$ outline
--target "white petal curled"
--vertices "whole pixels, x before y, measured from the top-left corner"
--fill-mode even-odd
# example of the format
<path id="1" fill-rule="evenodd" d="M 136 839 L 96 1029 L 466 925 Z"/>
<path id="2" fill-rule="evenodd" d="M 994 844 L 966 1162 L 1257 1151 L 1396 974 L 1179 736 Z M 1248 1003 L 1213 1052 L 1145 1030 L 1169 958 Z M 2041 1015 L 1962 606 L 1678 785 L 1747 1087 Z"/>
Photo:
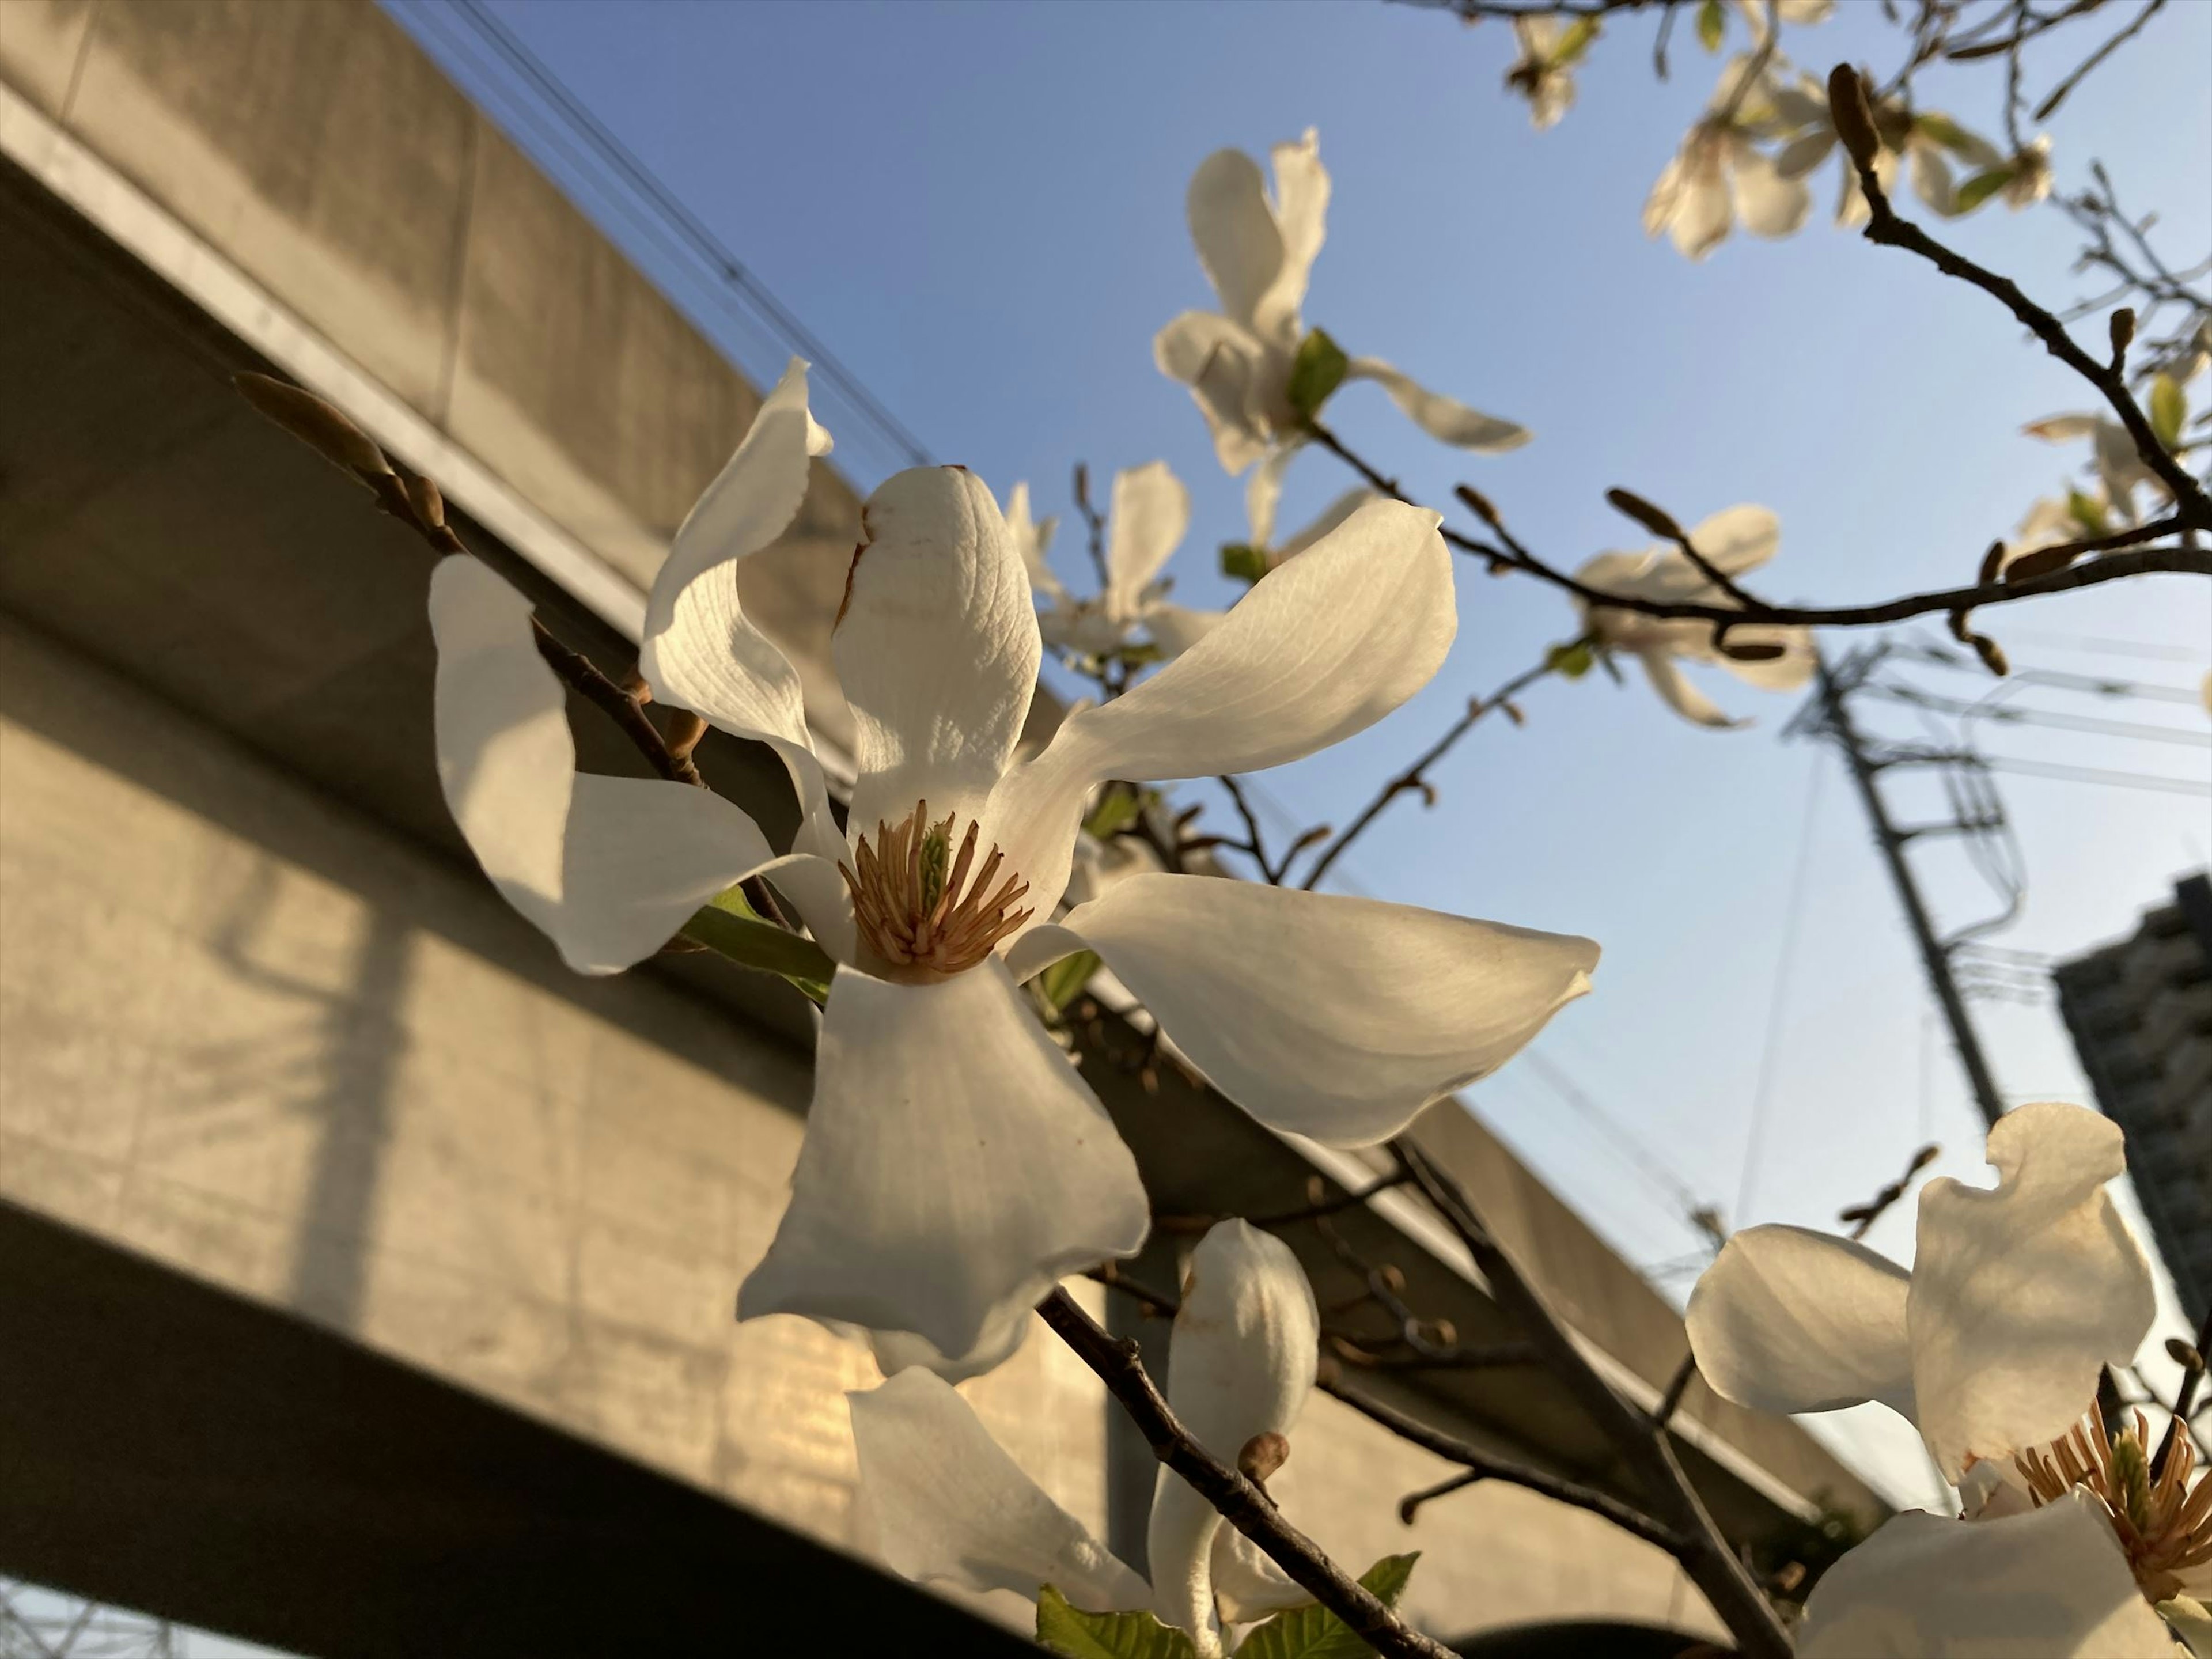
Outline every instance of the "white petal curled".
<path id="1" fill-rule="evenodd" d="M 1034 591 L 1051 601 L 1060 601 L 1066 598 L 1066 591 L 1049 566 L 1048 554 L 1058 524 L 1057 517 L 1033 521 L 1029 489 L 1025 482 L 1018 482 L 1011 488 L 1004 514 L 1010 535 L 1027 571 Z"/>
<path id="2" fill-rule="evenodd" d="M 1403 702 L 1434 675 L 1456 630 L 1450 561 L 1434 513 L 1379 500 L 1367 505 L 1302 557 L 1268 574 L 1188 652 L 1118 699 L 1070 715 L 1040 756 L 1008 771 L 991 804 L 989 830 L 1036 894 L 1063 891 L 1084 797 L 1094 785 L 1109 778 L 1157 781 L 1255 770 L 1299 758 L 1362 730 Z"/>
<path id="3" fill-rule="evenodd" d="M 1970 1522 L 1914 1510 L 1898 1515 L 1827 1571 L 1810 1596 L 1797 1650 L 1799 1659 L 2172 1659 L 2172 1639 L 2139 1591 L 2110 1523 L 2080 1490 L 2029 1514 Z"/>
<path id="4" fill-rule="evenodd" d="M 1287 356 L 1266 347 L 1243 325 L 1216 313 L 1191 312 L 1180 314 L 1160 331 L 1154 342 L 1155 362 L 1164 374 L 1190 388 L 1212 435 L 1218 460 L 1225 471 L 1235 476 L 1268 453 L 1273 428 L 1267 413 L 1287 374 Z"/>
<path id="5" fill-rule="evenodd" d="M 793 358 L 731 458 L 686 516 L 653 582 L 640 647 L 639 667 L 658 702 L 693 711 L 723 730 L 770 744 L 790 771 L 804 817 L 793 850 L 834 857 L 841 848 L 820 768 L 811 751 L 799 677 L 779 648 L 744 615 L 738 574 L 742 560 L 772 545 L 787 528 L 805 500 L 811 456 L 829 451 L 829 435 L 810 416 L 805 362 Z"/>
<path id="6" fill-rule="evenodd" d="M 1265 182 L 1257 162 L 1242 151 L 1224 149 L 1208 156 L 1194 173 L 1187 196 L 1187 214 L 1190 232 L 1202 265 L 1220 299 L 1223 315 L 1248 328 L 1253 328 L 1259 302 L 1281 275 L 1284 260 L 1283 239 L 1274 215 L 1266 198 Z"/>
<path id="7" fill-rule="evenodd" d="M 1492 1073 L 1532 1039 L 1557 1010 L 1586 991 L 1600 951 L 1589 939 L 1534 932 L 1397 904 L 1204 878 L 1157 873 L 1131 877 L 1051 926 L 1033 929 L 1009 957 L 1018 976 L 1084 945 L 1097 952 L 1215 1086 L 1264 1124 L 1336 1146 L 1369 1146 L 1401 1130 L 1429 1102 Z"/>
<path id="8" fill-rule="evenodd" d="M 859 1327 L 840 1326 L 836 1328 L 866 1340 L 880 1371 L 888 1378 L 917 1365 L 955 1384 L 987 1373 L 1009 1360 L 1027 1340 L 1036 1322 L 1031 1305 L 1011 1301 L 986 1325 L 975 1347 L 966 1353 L 948 1358 L 921 1337 L 907 1331 L 866 1331 Z"/>
<path id="9" fill-rule="evenodd" d="M 2062 1435 L 2092 1401 L 2100 1364 L 2130 1363 L 2155 1316 L 2149 1265 L 2103 1187 L 2125 1168 L 2122 1133 L 2109 1119 L 2076 1106 L 2041 1103 L 2021 1107 L 2000 1120 L 1989 1136 L 1988 1156 L 2001 1175 L 1995 1189 L 1972 1188 L 1948 1178 L 1930 1182 L 1922 1196 L 1909 1312 L 1917 1399 L 1923 1436 L 1946 1476 L 1956 1480 L 1968 1455 L 1999 1458 Z"/>
<path id="10" fill-rule="evenodd" d="M 1638 653 L 1638 660 L 1655 690 L 1678 714 L 1693 723 L 1712 729 L 1737 729 L 1748 722 L 1728 716 L 1686 678 L 1672 651 L 1655 647 Z"/>
<path id="11" fill-rule="evenodd" d="M 1778 549 L 1779 523 L 1778 515 L 1765 507 L 1741 503 L 1708 516 L 1688 532 L 1692 545 L 1710 563 L 1727 575 L 1738 578 L 1771 561 Z M 1684 560 L 1680 561 L 1700 592 L 1711 592 L 1711 584 Z"/>
<path id="12" fill-rule="evenodd" d="M 1300 316 L 1313 264 L 1323 244 L 1331 179 L 1319 160 L 1317 131 L 1309 128 L 1298 141 L 1276 144 L 1271 151 L 1275 185 L 1274 212 L 1283 251 L 1277 276 L 1256 304 L 1252 322 L 1260 336 L 1285 349 L 1295 349 L 1302 332 Z"/>
<path id="13" fill-rule="evenodd" d="M 1748 232 L 1768 239 L 1787 237 L 1802 228 L 1811 211 L 1811 192 L 1802 179 L 1788 176 L 1779 169 L 1777 161 L 1740 137 L 1732 138 L 1730 148 L 1730 185 L 1735 211 Z"/>
<path id="14" fill-rule="evenodd" d="M 1143 592 L 1182 540 L 1191 515 L 1188 490 L 1163 460 L 1116 473 L 1112 489 L 1106 600 L 1109 615 L 1124 618 L 1136 615 Z"/>
<path id="15" fill-rule="evenodd" d="M 1909 1279 L 1905 1270 L 1859 1243 L 1792 1226 L 1773 1224 L 1747 1229 L 1732 1236 L 1692 1291 L 1685 1318 L 1699 1372 L 1722 1397 L 1757 1410 L 1782 1413 L 1828 1411 L 1877 1399 L 1911 1419 L 1913 1393 L 1906 1312 Z"/>
<path id="16" fill-rule="evenodd" d="M 1043 1583 L 1054 1584 L 1078 1607 L 1094 1612 L 1138 1610 L 1151 1604 L 1149 1587 L 1022 1470 L 951 1386 L 927 1370 L 907 1370 L 873 1390 L 847 1395 L 859 1469 L 859 1504 L 872 1525 L 878 1549 L 891 1569 L 911 1579 L 946 1581 L 971 1590 L 1011 1589 L 1034 1601 Z"/>
<path id="17" fill-rule="evenodd" d="M 1133 1159 L 1097 1100 L 1024 1004 L 996 961 L 930 986 L 896 985 L 842 966 L 833 982 L 817 1045 L 815 1088 L 788 1207 L 769 1252 L 740 1291 L 739 1317 L 785 1311 L 921 1335 L 943 1356 L 970 1355 L 1014 1307 L 1031 1304 L 1066 1273 L 1136 1251 L 1149 1229 L 1149 1206 Z"/>
<path id="18" fill-rule="evenodd" d="M 1382 386 L 1395 404 L 1431 436 L 1449 445 L 1481 453 L 1501 453 L 1519 447 L 1530 441 L 1531 432 L 1518 424 L 1476 411 L 1467 405 L 1425 388 L 1389 363 L 1373 357 L 1353 357 L 1348 363 L 1346 379 L 1371 380 Z"/>
<path id="19" fill-rule="evenodd" d="M 530 601 L 478 560 L 457 555 L 433 571 L 428 609 L 439 655 L 435 690 L 435 735 L 440 779 L 450 811 L 483 867 L 508 902 L 553 939 L 567 963 L 581 973 L 614 973 L 656 951 L 699 907 L 775 857 L 750 817 L 719 795 L 684 783 L 577 774 L 562 684 L 533 643 Z"/>
<path id="20" fill-rule="evenodd" d="M 1027 573 L 994 497 L 978 477 L 961 467 L 928 467 L 898 473 L 878 488 L 863 511 L 866 542 L 856 551 L 832 646 L 840 681 L 854 713 L 858 769 L 849 823 L 864 832 L 881 821 L 896 823 L 926 799 L 933 814 L 975 815 L 1004 769 L 1028 713 L 1041 661 L 1042 643 Z"/>
<path id="21" fill-rule="evenodd" d="M 1315 1379 L 1319 1321 L 1310 1285 L 1292 1251 L 1281 1241 L 1237 1218 L 1211 1229 L 1192 1255 L 1182 1306 L 1175 1321 L 1169 1364 L 1169 1403 L 1183 1426 L 1214 1456 L 1233 1466 L 1248 1441 L 1262 1433 L 1287 1434 L 1297 1419 Z M 1157 1614 L 1163 1621 L 1194 1633 L 1202 1652 L 1208 1652 L 1216 1620 L 1212 1566 L 1219 1533 L 1227 1524 L 1211 1504 L 1164 1466 L 1159 1473 L 1147 1536 Z"/>

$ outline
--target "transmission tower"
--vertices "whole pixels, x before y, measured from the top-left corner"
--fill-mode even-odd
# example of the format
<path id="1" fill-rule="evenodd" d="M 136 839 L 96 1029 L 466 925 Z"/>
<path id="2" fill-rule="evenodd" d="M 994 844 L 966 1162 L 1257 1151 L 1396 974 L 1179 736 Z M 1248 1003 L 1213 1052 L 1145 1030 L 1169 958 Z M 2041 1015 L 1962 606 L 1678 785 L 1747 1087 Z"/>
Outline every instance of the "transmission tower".
<path id="1" fill-rule="evenodd" d="M 20 1583 L 0 1579 L 0 1659 L 189 1659 L 184 1634 L 165 1620 L 71 1597 Z"/>

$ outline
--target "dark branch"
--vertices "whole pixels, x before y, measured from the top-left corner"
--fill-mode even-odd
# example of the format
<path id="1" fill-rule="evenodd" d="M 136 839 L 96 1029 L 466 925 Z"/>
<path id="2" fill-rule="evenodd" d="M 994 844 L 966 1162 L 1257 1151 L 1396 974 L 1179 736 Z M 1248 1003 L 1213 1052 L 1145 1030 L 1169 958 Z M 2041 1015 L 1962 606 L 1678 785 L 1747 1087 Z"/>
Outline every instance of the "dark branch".
<path id="1" fill-rule="evenodd" d="M 1385 1604 L 1346 1573 L 1286 1520 L 1258 1485 L 1207 1451 L 1184 1429 L 1141 1364 L 1135 1343 L 1115 1340 L 1062 1291 L 1055 1290 L 1038 1304 L 1037 1313 L 1101 1379 L 1122 1406 L 1161 1462 L 1180 1476 L 1290 1576 L 1378 1653 L 1408 1659 L 1455 1659 L 1449 1650 L 1406 1625 Z"/>

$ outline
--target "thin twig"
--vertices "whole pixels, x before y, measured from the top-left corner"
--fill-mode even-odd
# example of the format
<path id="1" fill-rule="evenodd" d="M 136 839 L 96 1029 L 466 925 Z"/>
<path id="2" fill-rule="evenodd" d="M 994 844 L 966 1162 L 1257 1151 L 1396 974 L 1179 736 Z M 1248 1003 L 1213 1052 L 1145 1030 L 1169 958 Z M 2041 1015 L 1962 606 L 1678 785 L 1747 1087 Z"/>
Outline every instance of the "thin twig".
<path id="1" fill-rule="evenodd" d="M 1401 795 L 1419 791 L 1427 796 L 1431 787 L 1425 775 L 1487 713 L 1505 704 L 1515 695 L 1553 671 L 1548 662 L 1522 672 L 1483 698 L 1471 699 L 1465 711 L 1434 743 L 1402 771 L 1388 781 L 1340 834 L 1323 848 L 1299 886 L 1303 890 L 1313 890 L 1345 852 Z"/>
<path id="2" fill-rule="evenodd" d="M 1930 1144 L 1920 1147 L 1913 1155 L 1902 1176 L 1882 1188 L 1871 1200 L 1842 1209 L 1838 1220 L 1854 1224 L 1849 1237 L 1853 1242 L 1863 1239 L 1879 1218 L 1905 1195 L 1915 1176 L 1941 1156 L 1941 1146 Z"/>
<path id="3" fill-rule="evenodd" d="M 1113 1338 L 1063 1291 L 1056 1289 L 1039 1304 L 1036 1311 L 1101 1380 L 1122 1406 L 1163 1464 L 1175 1472 L 1299 1584 L 1377 1652 L 1406 1659 L 1455 1659 L 1449 1649 L 1413 1630 L 1290 1523 L 1258 1485 L 1212 1454 L 1186 1431 L 1143 1367 L 1136 1343 Z"/>
<path id="4" fill-rule="evenodd" d="M 2149 0 L 2140 15 L 2093 52 L 2054 89 L 2034 110 L 2032 118 L 2039 122 L 2047 119 L 2081 82 L 2114 52 L 2139 32 L 2164 8 L 2166 0 Z"/>
<path id="5" fill-rule="evenodd" d="M 1650 1417 L 1654 1426 L 1660 1429 L 1666 1428 L 1679 1408 L 1689 1386 L 1698 1375 L 1696 1354 L 1692 1352 L 1685 1355 Z"/>

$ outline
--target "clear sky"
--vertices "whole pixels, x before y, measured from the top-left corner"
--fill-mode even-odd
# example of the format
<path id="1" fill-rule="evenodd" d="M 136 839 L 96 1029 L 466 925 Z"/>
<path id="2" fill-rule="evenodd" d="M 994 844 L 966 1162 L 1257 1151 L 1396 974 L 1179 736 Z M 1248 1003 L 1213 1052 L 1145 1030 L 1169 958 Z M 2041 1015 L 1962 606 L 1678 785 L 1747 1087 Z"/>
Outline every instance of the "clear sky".
<path id="1" fill-rule="evenodd" d="M 1719 72 L 1683 27 L 1665 85 L 1650 72 L 1650 19 L 1613 26 L 1582 72 L 1579 106 L 1547 134 L 1500 87 L 1510 33 L 1385 3 L 658 5 L 491 0 L 497 15 L 931 449 L 1065 514 L 1071 463 L 1111 470 L 1165 457 L 1196 502 L 1177 598 L 1221 601 L 1212 549 L 1244 535 L 1241 483 L 1222 474 L 1188 396 L 1152 368 L 1150 339 L 1179 310 L 1212 305 L 1183 226 L 1185 182 L 1211 149 L 1265 147 L 1316 125 L 1335 195 L 1306 314 L 1342 341 L 1538 434 L 1514 455 L 1467 458 L 1428 441 L 1369 386 L 1347 390 L 1329 411 L 1340 430 L 1433 505 L 1470 479 L 1555 563 L 1645 540 L 1601 501 L 1624 483 L 1692 520 L 1741 501 L 1779 512 L 1783 552 L 1758 584 L 1772 597 L 1844 603 L 1971 580 L 1982 549 L 2081 458 L 2021 436 L 2021 422 L 2090 401 L 1988 298 L 1829 226 L 1836 164 L 1817 175 L 1814 222 L 1786 243 L 1733 239 L 1700 266 L 1641 234 L 1641 203 Z M 1346 862 L 1349 880 L 1379 896 L 1597 938 L 1607 949 L 1595 993 L 1559 1018 L 1539 1050 L 1630 1138 L 1593 1127 L 1535 1066 L 1517 1064 L 1474 1091 L 1474 1106 L 1635 1263 L 1680 1269 L 1700 1248 L 1684 1194 L 1717 1203 L 1733 1220 L 1822 1224 L 1888 1181 L 1923 1139 L 1944 1144 L 1942 1170 L 1981 1181 L 1980 1129 L 1860 813 L 1834 757 L 1781 736 L 1795 705 L 1715 675 L 1708 689 L 1757 726 L 1721 734 L 1682 725 L 1633 678 L 1540 686 L 1525 729 L 1486 725 L 1437 772 L 1438 806 L 1400 805 Z M 1999 780 L 2028 872 L 2025 915 L 1996 944 L 2063 957 L 2126 932 L 2212 848 L 2212 805 L 2203 798 L 2009 775 Z M 2075 97 L 2051 125 L 2062 188 L 2100 155 L 2184 264 L 2212 245 L 2212 3 L 2184 0 Z M 1295 817 L 1339 821 L 1477 694 L 1535 660 L 1575 623 L 1550 590 L 1462 565 L 1460 645 L 1431 690 L 1370 734 L 1267 781 Z M 2212 658 L 2212 584 L 2171 576 L 1985 615 L 2016 663 L 2192 690 Z M 1944 234 L 2054 303 L 2075 297 L 2075 229 L 2054 210 L 1990 209 Z M 2012 1099 L 2088 1097 L 2049 998 L 1976 1009 Z M 2212 771 L 2203 745 L 2001 728 L 1990 752 L 2204 781 Z M 1784 35 L 1801 64 L 1895 60 L 1873 0 L 1842 0 L 1837 21 Z M 2208 732 L 2202 713 L 2179 702 L 2032 693 L 2023 705 Z M 1921 99 L 1994 136 L 1998 76 L 1930 73 Z M 1963 860 L 1931 847 L 1923 863 L 1941 915 L 1958 925 L 1994 908 Z M 402 0 L 393 6 L 473 90 L 495 87 L 450 19 Z M 1351 482 L 1329 456 L 1310 453 L 1292 473 L 1286 525 Z M 841 458 L 865 485 L 896 464 L 883 446 L 838 426 Z M 696 313 L 757 375 L 781 360 L 708 307 Z M 578 177 L 545 130 L 517 131 L 559 179 Z M 1910 1204 L 1877 1226 L 1872 1243 L 1908 1255 Z M 679 280 L 665 252 L 610 221 L 646 267 Z M 1989 681 L 1929 670 L 1927 689 L 1975 698 Z M 1924 789 L 1899 787 L 1901 818 L 1933 815 Z M 1905 734 L 1915 720 L 1869 708 L 1867 724 Z M 1063 533 L 1060 567 L 1079 580 L 1080 548 Z"/>

